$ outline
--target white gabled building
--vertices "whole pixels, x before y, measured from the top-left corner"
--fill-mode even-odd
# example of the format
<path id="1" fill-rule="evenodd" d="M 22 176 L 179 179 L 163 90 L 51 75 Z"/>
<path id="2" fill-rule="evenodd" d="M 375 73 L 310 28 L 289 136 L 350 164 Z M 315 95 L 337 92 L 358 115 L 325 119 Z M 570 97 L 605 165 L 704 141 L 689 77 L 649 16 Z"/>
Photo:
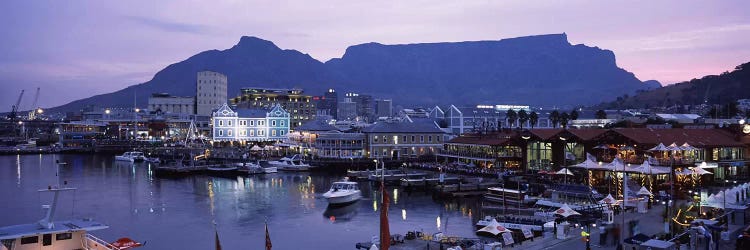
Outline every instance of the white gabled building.
<path id="1" fill-rule="evenodd" d="M 278 104 L 272 105 L 270 110 L 262 109 L 242 109 L 232 110 L 225 102 L 220 108 L 213 112 L 212 117 L 212 135 L 213 141 L 284 141 L 290 129 L 290 114 Z"/>

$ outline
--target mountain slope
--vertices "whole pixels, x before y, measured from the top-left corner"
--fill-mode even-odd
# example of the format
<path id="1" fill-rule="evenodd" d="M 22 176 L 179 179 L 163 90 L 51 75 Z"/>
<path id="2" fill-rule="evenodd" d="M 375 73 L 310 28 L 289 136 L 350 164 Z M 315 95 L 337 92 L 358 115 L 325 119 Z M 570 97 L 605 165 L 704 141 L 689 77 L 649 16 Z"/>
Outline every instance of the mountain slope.
<path id="1" fill-rule="evenodd" d="M 132 106 L 134 93 L 138 94 L 138 106 L 144 106 L 150 93 L 166 92 L 176 95 L 194 95 L 196 72 L 206 70 L 222 72 L 228 76 L 230 97 L 235 96 L 241 87 L 301 87 L 309 94 L 318 95 L 328 88 L 337 88 L 340 92 L 351 91 L 389 98 L 400 104 L 428 105 L 443 104 L 474 105 L 478 103 L 514 103 L 536 105 L 587 105 L 613 99 L 618 96 L 653 87 L 654 83 L 644 84 L 631 73 L 617 67 L 614 52 L 584 45 L 570 45 L 565 34 L 554 34 L 489 41 L 393 45 L 370 43 L 348 47 L 343 57 L 323 63 L 295 50 L 282 50 L 269 41 L 253 37 L 242 37 L 238 44 L 227 50 L 212 50 L 199 53 L 181 62 L 173 64 L 158 72 L 150 81 L 115 92 L 76 101 L 53 109 L 52 111 L 72 111 L 94 104 L 101 107 Z"/>
<path id="2" fill-rule="evenodd" d="M 620 97 L 615 101 L 601 104 L 600 107 L 605 108 L 640 108 L 658 106 L 686 105 L 707 103 L 712 104 L 724 104 L 739 99 L 750 98 L 750 62 L 738 66 L 731 72 L 726 72 L 719 75 L 712 75 L 706 76 L 700 79 L 694 79 L 687 81 L 640 93 L 634 96 L 624 97 Z"/>

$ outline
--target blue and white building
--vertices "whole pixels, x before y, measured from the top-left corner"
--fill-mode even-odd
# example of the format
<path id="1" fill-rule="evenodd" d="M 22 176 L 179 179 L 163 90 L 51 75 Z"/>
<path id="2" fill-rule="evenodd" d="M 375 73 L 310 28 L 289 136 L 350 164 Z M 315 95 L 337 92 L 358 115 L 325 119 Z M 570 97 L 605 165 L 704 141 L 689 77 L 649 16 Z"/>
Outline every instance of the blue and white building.
<path id="1" fill-rule="evenodd" d="M 286 139 L 290 129 L 290 114 L 278 104 L 272 105 L 270 110 L 262 109 L 241 109 L 233 110 L 225 103 L 212 113 L 212 135 L 213 141 L 234 141 L 238 142 L 253 141 L 282 141 Z"/>

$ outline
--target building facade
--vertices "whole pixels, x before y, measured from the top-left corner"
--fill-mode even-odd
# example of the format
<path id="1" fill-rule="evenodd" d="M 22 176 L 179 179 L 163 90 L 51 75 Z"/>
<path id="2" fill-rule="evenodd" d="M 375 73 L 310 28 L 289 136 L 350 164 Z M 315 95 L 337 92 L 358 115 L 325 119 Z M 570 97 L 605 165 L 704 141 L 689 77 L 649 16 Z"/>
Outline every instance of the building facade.
<path id="1" fill-rule="evenodd" d="M 196 114 L 206 116 L 212 116 L 212 111 L 227 102 L 227 92 L 228 84 L 227 77 L 221 73 L 210 71 L 202 71 L 197 73 L 196 92 Z"/>
<path id="2" fill-rule="evenodd" d="M 274 105 L 269 109 L 240 109 L 234 110 L 225 103 L 212 114 L 212 137 L 214 141 L 232 141 L 236 142 L 257 141 L 284 141 L 290 130 L 290 114 L 279 105 Z"/>
<path id="3" fill-rule="evenodd" d="M 149 97 L 148 102 L 148 111 L 160 111 L 163 113 L 186 114 L 195 114 L 195 97 L 183 97 L 173 96 L 166 93 L 155 93 Z"/>
<path id="4" fill-rule="evenodd" d="M 402 159 L 415 159 L 424 156 L 433 155 L 437 155 L 443 147 L 444 139 L 444 133 L 436 123 L 431 121 L 426 121 L 414 122 L 390 120 L 379 122 L 362 130 L 367 139 L 367 150 L 366 155 L 370 158 L 380 158 L 397 160 Z"/>
<path id="5" fill-rule="evenodd" d="M 232 99 L 231 103 L 239 108 L 253 109 L 262 108 L 270 108 L 274 105 L 278 104 L 290 114 L 290 127 L 294 128 L 301 125 L 305 122 L 314 119 L 316 114 L 316 106 L 311 95 L 305 95 L 302 89 L 285 89 L 263 88 L 242 88 L 240 95 Z"/>
<path id="6" fill-rule="evenodd" d="M 392 117 L 393 115 L 392 99 L 378 99 L 376 100 L 375 101 L 375 105 L 376 109 L 375 112 L 377 117 Z"/>
<path id="7" fill-rule="evenodd" d="M 338 104 L 338 115 L 337 113 L 338 120 L 356 120 L 357 116 L 357 103 L 352 100 L 352 98 L 348 97 Z"/>
<path id="8" fill-rule="evenodd" d="M 333 89 L 329 89 L 323 96 L 319 97 L 317 109 L 322 113 L 332 116 L 335 119 L 337 119 L 338 105 L 338 96 L 337 92 Z"/>

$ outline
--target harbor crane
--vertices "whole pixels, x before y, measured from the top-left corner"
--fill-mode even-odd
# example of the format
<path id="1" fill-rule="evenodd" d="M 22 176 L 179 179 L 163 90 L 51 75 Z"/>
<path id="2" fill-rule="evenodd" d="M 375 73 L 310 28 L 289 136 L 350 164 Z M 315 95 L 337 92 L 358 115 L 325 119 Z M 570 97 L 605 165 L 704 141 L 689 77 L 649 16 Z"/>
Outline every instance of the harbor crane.
<path id="1" fill-rule="evenodd" d="M 28 120 L 33 120 L 35 119 L 37 115 L 41 114 L 44 111 L 39 107 L 37 106 L 38 98 L 39 98 L 40 88 L 38 87 L 35 94 L 32 105 L 31 104 L 31 109 L 28 114 Z"/>
<path id="2" fill-rule="evenodd" d="M 15 121 L 15 120 L 17 117 L 18 110 L 23 96 L 25 90 L 21 90 L 21 91 L 15 105 L 12 106 L 12 108 L 11 112 L 7 116 L 10 121 L 11 119 L 11 122 Z"/>

